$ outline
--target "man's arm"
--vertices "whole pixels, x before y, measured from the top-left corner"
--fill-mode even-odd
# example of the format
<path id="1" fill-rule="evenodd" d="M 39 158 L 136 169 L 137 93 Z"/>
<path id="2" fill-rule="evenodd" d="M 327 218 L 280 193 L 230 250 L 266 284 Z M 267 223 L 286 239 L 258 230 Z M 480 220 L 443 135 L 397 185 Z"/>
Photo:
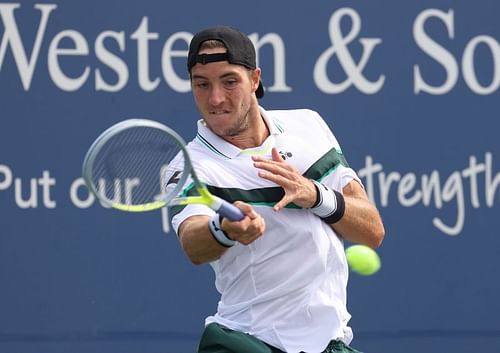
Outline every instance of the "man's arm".
<path id="1" fill-rule="evenodd" d="M 352 242 L 359 243 L 375 248 L 381 245 L 385 234 L 384 226 L 378 211 L 371 201 L 368 198 L 365 191 L 362 187 L 356 180 L 351 180 L 343 189 L 343 194 L 345 202 L 345 211 L 343 217 L 337 222 L 331 225 L 338 235 Z"/>
<path id="2" fill-rule="evenodd" d="M 345 210 L 341 219 L 334 223 L 330 224 L 337 234 L 350 241 L 363 244 L 375 248 L 379 247 L 385 235 L 384 227 L 378 211 L 375 206 L 368 198 L 365 191 L 357 181 L 353 180 L 344 187 L 342 191 L 345 204 Z M 261 177 L 274 182 L 282 187 L 285 191 L 285 195 L 274 207 L 275 211 L 279 211 L 288 204 L 292 202 L 301 207 L 306 208 L 311 208 L 316 202 L 318 194 L 318 190 L 312 181 L 301 175 L 294 167 L 283 160 L 275 148 L 273 148 L 271 161 L 258 156 L 253 157 L 255 167 L 262 170 L 258 173 Z"/>
<path id="3" fill-rule="evenodd" d="M 179 228 L 178 232 L 181 245 L 191 262 L 197 265 L 209 262 L 216 260 L 226 252 L 228 248 L 218 244 L 211 234 L 208 225 L 210 218 L 209 216 L 201 215 L 192 216 L 183 221 Z"/>
<path id="4" fill-rule="evenodd" d="M 208 225 L 210 220 L 210 216 L 200 215 L 189 217 L 181 223 L 178 233 L 182 248 L 186 253 L 191 262 L 195 264 L 201 264 L 217 260 L 230 248 L 220 244 L 214 237 L 211 232 Z M 265 223 L 263 218 L 248 204 L 241 202 L 236 202 L 235 205 L 245 213 L 245 218 L 240 221 L 232 222 L 226 219 L 222 219 L 221 227 L 230 239 L 245 245 L 250 244 L 263 235 L 265 228 Z"/>

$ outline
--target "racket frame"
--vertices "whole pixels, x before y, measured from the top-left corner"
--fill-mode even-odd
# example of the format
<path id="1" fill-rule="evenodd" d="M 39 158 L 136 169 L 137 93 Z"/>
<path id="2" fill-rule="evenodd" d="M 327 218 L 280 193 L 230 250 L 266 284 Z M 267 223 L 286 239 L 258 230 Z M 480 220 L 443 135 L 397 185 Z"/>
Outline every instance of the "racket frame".
<path id="1" fill-rule="evenodd" d="M 100 200 L 103 205 L 107 207 L 111 207 L 122 211 L 135 212 L 143 212 L 158 209 L 167 206 L 197 204 L 203 204 L 213 209 L 232 221 L 238 221 L 245 217 L 242 211 L 228 202 L 210 193 L 206 186 L 199 180 L 193 167 L 191 159 L 186 147 L 185 141 L 177 132 L 165 125 L 154 120 L 133 118 L 125 120 L 115 124 L 104 131 L 93 143 L 85 156 L 82 168 L 82 174 L 85 182 L 88 188 L 95 197 Z M 145 204 L 135 205 L 123 204 L 109 199 L 102 193 L 98 189 L 94 184 L 92 176 L 93 165 L 98 154 L 102 148 L 112 137 L 125 130 L 133 127 L 145 127 L 158 129 L 169 135 L 174 139 L 183 155 L 184 167 L 180 177 L 174 189 L 167 194 L 161 193 L 155 197 L 154 201 Z M 190 174 L 194 187 L 200 196 L 176 197 L 181 191 L 186 182 Z"/>
<path id="2" fill-rule="evenodd" d="M 170 128 L 165 125 L 153 120 L 136 118 L 132 118 L 117 123 L 108 128 L 98 136 L 89 149 L 85 156 L 82 167 L 82 175 L 86 185 L 90 191 L 105 207 L 109 207 L 128 212 L 142 212 L 154 210 L 166 206 L 168 202 L 180 192 L 190 173 L 199 184 L 197 177 L 192 175 L 192 164 L 183 139 L 180 135 Z M 137 205 L 120 203 L 106 197 L 93 182 L 92 173 L 95 160 L 102 148 L 111 138 L 128 129 L 136 127 L 142 127 L 159 129 L 173 138 L 182 152 L 184 159 L 184 168 L 180 178 L 174 190 L 167 195 L 161 193 L 156 196 L 154 201 Z"/>

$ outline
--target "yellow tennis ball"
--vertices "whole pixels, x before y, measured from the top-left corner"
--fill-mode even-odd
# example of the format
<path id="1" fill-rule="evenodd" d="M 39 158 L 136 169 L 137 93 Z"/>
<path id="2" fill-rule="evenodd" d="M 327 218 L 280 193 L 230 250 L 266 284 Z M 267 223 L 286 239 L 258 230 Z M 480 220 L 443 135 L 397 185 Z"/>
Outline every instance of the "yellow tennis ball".
<path id="1" fill-rule="evenodd" d="M 363 245 L 353 245 L 349 247 L 345 251 L 348 264 L 352 271 L 365 276 L 372 275 L 378 271 L 381 266 L 381 262 L 379 257 L 377 253 L 371 248 L 367 246 Z"/>

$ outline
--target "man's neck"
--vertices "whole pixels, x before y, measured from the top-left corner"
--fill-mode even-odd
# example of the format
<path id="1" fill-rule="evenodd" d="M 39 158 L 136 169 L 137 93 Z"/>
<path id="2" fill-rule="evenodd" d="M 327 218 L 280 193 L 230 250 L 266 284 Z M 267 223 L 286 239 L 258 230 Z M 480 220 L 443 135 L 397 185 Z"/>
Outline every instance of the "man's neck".
<path id="1" fill-rule="evenodd" d="M 249 126 L 243 133 L 236 136 L 232 136 L 224 137 L 225 140 L 239 148 L 243 150 L 256 147 L 261 146 L 266 139 L 270 135 L 270 131 L 264 119 L 261 115 L 258 109 L 256 113 L 249 121 Z"/>

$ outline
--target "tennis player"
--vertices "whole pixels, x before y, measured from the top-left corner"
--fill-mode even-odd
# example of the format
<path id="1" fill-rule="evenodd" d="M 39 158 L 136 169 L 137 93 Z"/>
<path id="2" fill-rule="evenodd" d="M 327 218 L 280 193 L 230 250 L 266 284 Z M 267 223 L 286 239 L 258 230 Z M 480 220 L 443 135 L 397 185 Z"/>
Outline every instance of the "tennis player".
<path id="1" fill-rule="evenodd" d="M 210 263 L 215 273 L 215 285 L 221 296 L 216 313 L 207 318 L 199 346 L 199 353 L 329 352 L 357 352 L 348 346 L 354 336 L 348 324 L 350 317 L 346 307 L 346 291 L 348 272 L 343 243 L 347 240 L 376 248 L 381 244 L 385 230 L 377 209 L 369 200 L 357 175 L 347 164 L 336 138 L 319 114 L 311 110 L 264 110 L 257 100 L 264 95 L 260 68 L 256 67 L 255 48 L 247 36 L 231 27 L 216 27 L 203 30 L 195 35 L 190 44 L 187 65 L 190 75 L 194 100 L 201 117 L 198 123 L 198 134 L 188 145 L 196 172 L 212 193 L 234 203 L 246 215 L 242 221 L 231 222 L 204 205 L 190 205 L 175 209 L 172 224 L 189 259 L 195 264 Z M 192 192 L 186 183 L 185 194 Z"/>

